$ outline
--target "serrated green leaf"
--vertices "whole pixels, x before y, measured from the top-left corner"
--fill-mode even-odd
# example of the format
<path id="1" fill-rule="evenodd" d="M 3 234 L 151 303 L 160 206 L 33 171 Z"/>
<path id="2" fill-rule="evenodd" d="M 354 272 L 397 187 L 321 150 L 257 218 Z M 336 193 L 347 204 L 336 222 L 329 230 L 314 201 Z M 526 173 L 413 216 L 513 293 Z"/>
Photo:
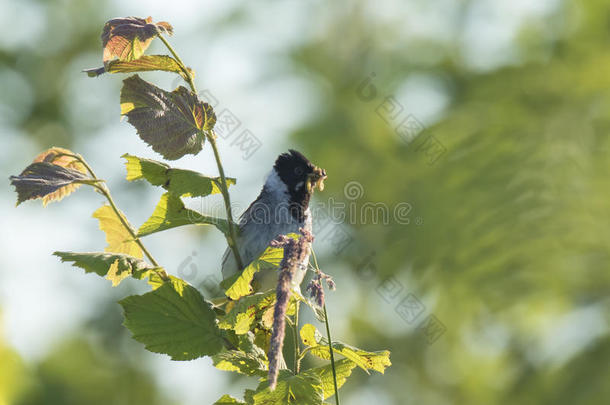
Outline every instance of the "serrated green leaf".
<path id="1" fill-rule="evenodd" d="M 216 354 L 212 357 L 214 366 L 220 370 L 233 371 L 250 376 L 255 375 L 265 377 L 268 372 L 268 363 L 256 355 L 236 350 L 231 350 Z"/>
<path id="2" fill-rule="evenodd" d="M 173 28 L 166 22 L 153 23 L 151 16 L 145 19 L 136 17 L 126 17 L 122 18 L 111 19 L 105 23 L 102 34 L 103 56 L 103 61 L 107 62 L 111 60 L 115 57 L 122 61 L 131 61 L 140 58 L 148 47 L 155 36 L 160 32 L 173 33 Z"/>
<path id="3" fill-rule="evenodd" d="M 143 256 L 143 252 L 128 230 L 124 226 L 119 218 L 112 208 L 108 205 L 104 205 L 93 213 L 93 217 L 99 220 L 99 226 L 101 230 L 105 232 L 108 245 L 105 250 L 106 252 L 121 253 L 141 259 Z M 123 214 L 123 219 L 127 222 Z"/>
<path id="4" fill-rule="evenodd" d="M 316 376 L 321 380 L 323 391 L 323 399 L 327 399 L 334 394 L 334 383 L 333 378 L 332 367 L 329 363 L 328 365 L 321 367 L 309 369 L 304 371 L 303 374 Z M 348 359 L 342 359 L 335 362 L 335 367 L 337 382 L 337 388 L 339 389 L 346 381 L 351 374 L 356 365 L 355 363 Z"/>
<path id="5" fill-rule="evenodd" d="M 51 201 L 57 201 L 61 199 L 77 189 L 80 184 L 94 184 L 100 181 L 92 179 L 86 174 L 76 169 L 42 161 L 33 163 L 26 167 L 19 176 L 10 176 L 11 183 L 15 188 L 18 195 L 17 201 L 17 205 L 27 200 L 42 198 L 44 206 Z"/>
<path id="6" fill-rule="evenodd" d="M 161 186 L 170 192 L 179 196 L 190 197 L 201 197 L 213 194 L 221 193 L 219 186 L 220 179 L 205 176 L 197 172 L 183 169 L 173 168 L 164 163 L 149 159 L 141 158 L 132 155 L 126 154 L 121 157 L 126 158 L 127 180 L 132 181 L 141 179 L 145 179 L 151 184 L 157 186 Z M 227 186 L 234 185 L 237 181 L 233 178 L 227 178 Z"/>
<path id="7" fill-rule="evenodd" d="M 258 293 L 251 295 L 242 297 L 237 301 L 233 303 L 233 305 L 225 316 L 220 319 L 219 327 L 225 329 L 232 329 L 238 335 L 247 333 L 256 318 L 261 318 L 265 311 L 274 306 L 275 300 L 275 292 L 272 291 L 264 293 Z"/>
<path id="8" fill-rule="evenodd" d="M 349 359 L 366 372 L 370 369 L 377 371 L 383 374 L 386 367 L 391 366 L 390 357 L 390 351 L 385 351 L 369 352 L 346 344 L 338 341 L 333 341 L 333 351 Z M 300 334 L 303 344 L 309 347 L 309 352 L 314 355 L 323 359 L 330 360 L 330 352 L 327 339 L 322 336 L 312 324 L 305 324 L 301 329 Z"/>
<path id="9" fill-rule="evenodd" d="M 216 325 L 215 314 L 211 306 L 196 289 L 181 280 L 174 280 L 165 283 L 153 291 L 142 295 L 136 295 L 125 298 L 119 302 L 124 309 L 125 325 L 132 333 L 134 339 L 144 344 L 147 350 L 154 352 L 167 354 L 174 360 L 191 360 L 207 355 L 213 355 L 219 353 L 223 347 L 223 341 L 220 329 Z"/>
<path id="10" fill-rule="evenodd" d="M 140 137 L 158 153 L 168 160 L 175 160 L 187 154 L 195 155 L 201 151 L 205 139 L 202 132 L 212 129 L 216 121 L 216 117 L 212 108 L 209 104 L 200 101 L 194 93 L 181 86 L 170 93 L 155 86 L 141 79 L 137 74 L 124 80 L 121 92 L 121 114 L 127 116 L 128 122 L 135 127 Z"/>
<path id="11" fill-rule="evenodd" d="M 317 405 L 322 405 L 324 398 L 324 392 L 322 383 L 320 379 L 317 375 L 303 373 L 298 375 L 294 375 L 288 370 L 280 370 L 276 387 L 273 391 L 270 390 L 268 381 L 263 381 L 252 396 L 255 405 L 278 405 L 282 404 Z"/>
<path id="12" fill-rule="evenodd" d="M 221 405 L 240 404 L 246 404 L 246 402 L 244 402 L 233 397 L 229 395 L 225 394 L 225 395 L 215 402 L 213 405 Z"/>
<path id="13" fill-rule="evenodd" d="M 59 257 L 62 262 L 72 262 L 72 265 L 84 269 L 86 273 L 95 273 L 110 280 L 114 286 L 118 285 L 122 280 L 130 276 L 139 279 L 146 277 L 149 273 L 154 268 L 142 260 L 128 255 L 96 252 L 86 253 L 64 252 L 54 252 L 53 254 Z"/>
<path id="14" fill-rule="evenodd" d="M 216 226 L 222 232 L 226 235 L 228 232 L 228 224 L 226 220 L 218 218 L 202 215 L 193 210 L 187 209 L 181 199 L 177 196 L 171 193 L 164 193 L 150 218 L 142 225 L 138 231 L 138 236 L 141 237 L 165 230 L 184 225 L 195 225 L 208 224 Z"/>

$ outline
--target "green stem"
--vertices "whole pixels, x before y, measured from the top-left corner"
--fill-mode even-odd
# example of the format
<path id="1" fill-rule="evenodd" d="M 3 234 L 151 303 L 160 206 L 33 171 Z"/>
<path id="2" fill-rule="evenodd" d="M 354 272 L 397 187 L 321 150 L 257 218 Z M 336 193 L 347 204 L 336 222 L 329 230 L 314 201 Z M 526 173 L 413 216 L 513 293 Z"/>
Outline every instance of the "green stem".
<path id="1" fill-rule="evenodd" d="M 107 187 L 103 184 L 104 185 L 98 186 L 98 190 L 105 196 L 109 203 L 111 207 L 125 228 L 130 234 L 134 240 L 139 246 L 143 252 L 153 265 L 157 267 L 161 267 L 159 265 L 146 248 L 138 237 L 136 233 L 124 217 L 114 201 Z"/>
<path id="2" fill-rule="evenodd" d="M 226 178 L 216 143 L 216 135 L 212 130 L 202 134 L 207 138 L 211 145 L 213 150 L 218 169 L 221 179 L 220 189 L 223 196 L 228 222 L 229 238 L 227 238 L 228 243 L 235 257 L 237 265 L 240 270 L 244 268 L 237 245 L 235 226 L 233 219 L 230 200 Z M 157 37 L 162 41 L 179 65 L 193 93 L 198 93 L 191 73 L 186 66 L 177 53 L 162 34 L 160 32 Z"/>
<path id="3" fill-rule="evenodd" d="M 216 136 L 213 130 L 212 130 L 207 133 L 207 138 L 212 147 L 217 165 L 221 180 L 220 188 L 222 193 L 225 206 L 228 223 L 229 236 L 228 241 L 230 247 L 235 257 L 237 265 L 240 271 L 244 268 L 240 255 L 237 243 L 235 225 L 233 218 L 229 193 L 226 178 L 216 142 Z"/>
<path id="4" fill-rule="evenodd" d="M 332 341 L 330 329 L 329 325 L 327 311 L 325 304 L 323 307 L 324 312 L 326 329 L 329 343 L 329 348 L 331 361 L 331 365 L 333 377 L 333 381 L 335 394 L 335 399 L 336 405 L 340 405 L 338 393 L 337 381 L 334 356 L 334 351 L 332 345 Z"/>
<path id="5" fill-rule="evenodd" d="M 331 362 L 331 366 L 333 377 L 333 381 L 335 394 L 335 399 L 336 405 L 340 405 L 338 393 L 337 379 L 336 374 L 334 355 L 334 351 L 332 345 L 332 340 L 331 335 L 328 318 L 326 305 L 324 304 L 323 308 L 324 312 L 324 318 L 326 329 Z M 320 271 L 320 270 L 314 250 L 312 247 L 311 251 L 316 271 Z"/>
<path id="6" fill-rule="evenodd" d="M 154 270 L 155 272 L 163 281 L 169 281 L 169 277 L 164 270 L 158 270 L 161 267 L 146 248 L 133 229 L 124 217 L 114 201 L 106 184 L 102 183 L 93 185 L 99 192 L 105 196 L 111 207 L 119 219 L 121 223 L 141 249 L 154 267 L 159 268 Z M 58 156 L 69 156 L 75 158 L 82 164 L 83 164 L 94 180 L 100 180 L 92 169 L 81 155 L 77 154 L 62 154 Z"/>
<path id="7" fill-rule="evenodd" d="M 191 73 L 173 48 L 160 32 L 158 35 L 159 38 L 164 44 L 173 56 L 177 62 L 184 74 L 184 76 L 192 91 L 196 94 L 197 90 Z"/>
<path id="8" fill-rule="evenodd" d="M 295 311 L 293 330 L 294 346 L 294 371 L 295 375 L 299 374 L 300 370 L 300 348 L 298 335 L 299 315 L 299 307 L 300 301 L 296 300 L 295 303 L 296 308 Z"/>

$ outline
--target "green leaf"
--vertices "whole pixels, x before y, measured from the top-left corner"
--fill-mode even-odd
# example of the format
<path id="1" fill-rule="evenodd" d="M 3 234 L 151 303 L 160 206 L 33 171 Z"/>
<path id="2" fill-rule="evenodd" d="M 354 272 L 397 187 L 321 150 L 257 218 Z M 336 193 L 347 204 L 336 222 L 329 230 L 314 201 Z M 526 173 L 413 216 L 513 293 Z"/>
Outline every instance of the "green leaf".
<path id="1" fill-rule="evenodd" d="M 324 392 L 323 385 L 319 377 L 313 374 L 308 374 L 302 373 L 298 375 L 294 375 L 288 370 L 280 370 L 276 388 L 271 392 L 268 381 L 263 381 L 259 386 L 253 396 L 254 405 L 277 405 L 284 404 L 319 405 L 323 403 L 324 397 Z"/>
<path id="2" fill-rule="evenodd" d="M 343 343 L 338 341 L 333 341 L 333 351 L 349 359 L 366 372 L 370 369 L 377 371 L 383 374 L 386 368 L 392 364 L 389 357 L 391 352 L 387 351 L 368 352 Z M 328 346 L 328 342 L 317 330 L 312 324 L 305 324 L 301 329 L 300 334 L 303 344 L 311 348 L 309 352 L 314 355 L 323 359 L 330 360 L 330 351 Z"/>
<path id="3" fill-rule="evenodd" d="M 275 291 L 263 293 L 258 293 L 242 297 L 237 302 L 232 302 L 232 306 L 226 315 L 222 317 L 219 323 L 219 327 L 225 329 L 232 329 L 238 335 L 247 333 L 255 319 L 260 319 L 265 311 L 274 306 L 275 300 Z"/>
<path id="4" fill-rule="evenodd" d="M 128 255 L 96 252 L 89 253 L 59 252 L 52 253 L 61 258 L 61 262 L 72 262 L 74 266 L 84 269 L 86 273 L 95 273 L 110 280 L 114 286 L 118 285 L 122 280 L 130 276 L 139 279 L 146 277 L 149 273 L 154 268 L 142 260 Z"/>
<path id="5" fill-rule="evenodd" d="M 303 372 L 303 374 L 316 376 L 321 380 L 323 391 L 323 398 L 326 399 L 333 395 L 334 395 L 334 385 L 333 378 L 332 367 L 329 363 L 328 365 L 321 367 L 309 369 Z M 351 374 L 356 365 L 355 363 L 348 359 L 342 359 L 335 362 L 335 368 L 337 380 L 337 388 L 339 389 L 346 381 Z"/>
<path id="6" fill-rule="evenodd" d="M 206 216 L 186 208 L 179 197 L 171 193 L 164 193 L 150 218 L 142 225 L 138 231 L 138 236 L 141 237 L 172 228 L 185 225 L 197 224 L 209 224 L 214 225 L 222 232 L 226 235 L 228 232 L 228 222 L 224 219 Z"/>
<path id="7" fill-rule="evenodd" d="M 211 306 L 196 289 L 181 280 L 173 280 L 144 295 L 136 295 L 128 297 L 120 301 L 124 310 L 126 327 L 132 332 L 134 339 L 144 344 L 147 350 L 154 352 L 167 354 L 174 360 L 191 360 L 207 355 L 213 355 L 219 353 L 223 347 L 221 332 L 216 325 L 215 314 Z"/>
<path id="8" fill-rule="evenodd" d="M 225 395 L 215 402 L 213 405 L 221 405 L 240 404 L 246 404 L 246 402 L 244 402 L 233 397 L 227 394 L 225 394 Z"/>
<path id="9" fill-rule="evenodd" d="M 141 79 L 137 74 L 124 80 L 121 92 L 121 114 L 126 115 L 128 120 L 136 129 L 140 137 L 158 153 L 168 160 L 175 160 L 187 154 L 195 155 L 201 151 L 205 139 L 202 132 L 212 129 L 216 121 L 216 117 L 212 108 L 209 104 L 200 101 L 195 94 L 182 86 L 170 93 L 159 88 Z"/>
<path id="10" fill-rule="evenodd" d="M 98 219 L 100 229 L 105 232 L 108 245 L 105 250 L 106 252 L 121 253 L 142 259 L 143 253 L 140 247 L 126 228 L 112 208 L 108 205 L 104 205 L 93 213 L 93 217 Z M 128 223 L 122 214 L 124 222 Z"/>
<path id="11" fill-rule="evenodd" d="M 121 156 L 126 159 L 127 180 L 132 181 L 143 179 L 156 186 L 161 186 L 170 192 L 179 196 L 192 197 L 203 197 L 212 194 L 222 193 L 219 186 L 220 179 L 205 176 L 197 172 L 183 169 L 173 168 L 164 163 L 149 159 L 141 158 L 127 154 Z M 234 185 L 237 181 L 233 178 L 227 178 L 227 186 Z"/>
<path id="12" fill-rule="evenodd" d="M 92 179 L 86 174 L 76 169 L 63 167 L 59 165 L 46 162 L 35 162 L 26 167 L 19 176 L 10 176 L 11 183 L 15 188 L 18 195 L 17 201 L 17 205 L 27 200 L 42 198 L 45 205 L 51 201 L 58 201 L 72 192 L 81 184 L 94 184 L 99 181 Z"/>
<path id="13" fill-rule="evenodd" d="M 232 371 L 251 376 L 256 375 L 262 377 L 267 376 L 268 370 L 268 363 L 256 355 L 237 350 L 231 350 L 216 354 L 212 357 L 214 366 L 221 370 Z"/>
<path id="14" fill-rule="evenodd" d="M 184 73 L 175 59 L 167 55 L 144 55 L 139 58 L 131 61 L 112 60 L 106 63 L 104 67 L 89 69 L 85 69 L 84 72 L 90 77 L 96 77 L 104 73 L 130 73 L 146 71 L 166 71 L 180 74 L 184 78 L 186 78 Z"/>
<path id="15" fill-rule="evenodd" d="M 111 60 L 115 57 L 122 61 L 131 61 L 140 58 L 148 47 L 154 37 L 160 33 L 166 32 L 171 35 L 173 33 L 173 29 L 169 23 L 165 22 L 153 23 L 151 16 L 145 19 L 136 17 L 128 17 L 124 18 L 118 18 L 107 21 L 104 26 L 101 38 L 103 47 L 103 61 L 107 62 Z"/>
<path id="16" fill-rule="evenodd" d="M 251 294 L 253 290 L 251 284 L 255 274 L 260 271 L 267 270 L 274 270 L 278 268 L 283 256 L 283 248 L 279 248 L 268 246 L 260 257 L 252 262 L 240 273 L 238 273 L 222 281 L 220 285 L 226 289 L 225 294 L 233 300 L 237 300 L 241 297 Z M 297 234 L 289 234 L 288 237 L 297 238 Z"/>

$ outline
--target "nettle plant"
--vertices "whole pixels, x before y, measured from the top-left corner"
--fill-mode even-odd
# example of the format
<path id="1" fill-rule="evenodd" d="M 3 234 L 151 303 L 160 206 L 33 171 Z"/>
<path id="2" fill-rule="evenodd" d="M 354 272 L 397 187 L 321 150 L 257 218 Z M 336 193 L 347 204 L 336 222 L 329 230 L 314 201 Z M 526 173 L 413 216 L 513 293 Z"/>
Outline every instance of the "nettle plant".
<path id="1" fill-rule="evenodd" d="M 217 146 L 217 137 L 214 131 L 216 117 L 211 106 L 199 100 L 193 78 L 194 72 L 184 64 L 165 37 L 174 31 L 169 23 L 140 18 L 129 17 L 109 20 L 102 29 L 103 67 L 84 71 L 93 78 L 104 73 L 130 73 L 148 71 L 166 71 L 180 75 L 188 85 L 168 92 L 134 75 L 124 79 L 120 96 L 121 112 L 143 140 L 167 160 L 176 160 L 187 154 L 197 155 L 208 141 L 218 167 L 219 177 L 209 177 L 194 171 L 174 168 L 165 163 L 125 154 L 128 181 L 143 179 L 166 190 L 148 220 L 136 230 L 117 206 L 105 181 L 98 177 L 82 156 L 60 147 L 53 147 L 39 154 L 21 174 L 10 179 L 18 194 L 17 205 L 27 200 L 40 198 L 44 204 L 60 200 L 83 185 L 90 186 L 108 201 L 93 213 L 106 237 L 107 246 L 103 252 L 81 253 L 61 251 L 53 253 L 63 261 L 106 278 L 115 286 L 128 277 L 147 282 L 152 289 L 148 293 L 126 297 L 118 302 L 124 309 L 125 325 L 136 339 L 150 351 L 169 355 L 172 360 L 191 360 L 210 355 L 216 368 L 258 378 L 257 389 L 247 389 L 242 400 L 224 394 L 215 404 L 321 404 L 332 395 L 339 405 L 338 390 L 356 367 L 381 372 L 391 365 L 388 351 L 368 352 L 331 339 L 324 297 L 323 280 L 334 289 L 332 279 L 320 271 L 313 253 L 312 276 L 307 289 L 311 297 L 305 298 L 295 289 L 285 288 L 301 257 L 311 249 L 312 235 L 305 231 L 300 235 L 279 235 L 258 259 L 241 267 L 243 271 L 220 282 L 224 296 L 205 299 L 201 292 L 183 280 L 169 274 L 154 258 L 142 242 L 143 237 L 175 227 L 194 224 L 213 225 L 224 234 L 237 263 L 241 263 L 236 236 L 240 230 L 233 220 L 228 189 L 237 180 L 225 176 Z M 203 215 L 186 208 L 182 198 L 203 196 L 222 194 L 226 210 L 226 219 Z M 252 280 L 257 272 L 271 269 L 278 271 L 278 288 L 267 291 L 255 291 Z M 312 309 L 317 319 L 326 325 L 327 339 L 311 324 L 299 325 L 299 307 L 301 303 Z M 291 329 L 293 365 L 286 366 L 283 354 L 286 324 Z M 155 37 L 161 40 L 171 55 L 144 55 L 145 51 Z M 306 355 L 329 361 L 326 365 L 303 369 L 300 364 Z"/>

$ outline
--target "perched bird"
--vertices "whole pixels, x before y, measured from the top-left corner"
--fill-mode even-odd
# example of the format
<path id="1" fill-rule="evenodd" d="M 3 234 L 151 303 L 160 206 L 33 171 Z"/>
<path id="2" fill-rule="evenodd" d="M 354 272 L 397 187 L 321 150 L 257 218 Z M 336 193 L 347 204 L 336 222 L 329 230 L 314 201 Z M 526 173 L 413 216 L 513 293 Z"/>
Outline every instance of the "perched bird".
<path id="1" fill-rule="evenodd" d="M 312 216 L 309 207 L 309 203 L 315 188 L 323 189 L 323 182 L 326 177 L 326 171 L 312 164 L 304 155 L 293 149 L 288 152 L 279 155 L 260 193 L 256 199 L 240 217 L 237 243 L 242 263 L 246 266 L 259 257 L 269 245 L 277 236 L 292 233 L 298 234 L 300 229 L 311 232 L 312 228 Z M 222 274 L 225 279 L 241 270 L 237 264 L 232 250 L 228 247 L 223 256 L 222 269 Z M 260 289 L 274 288 L 277 283 L 277 272 L 263 272 L 256 275 L 255 280 Z M 299 272 L 295 277 L 293 284 L 299 285 L 305 275 L 309 256 L 308 254 Z"/>

